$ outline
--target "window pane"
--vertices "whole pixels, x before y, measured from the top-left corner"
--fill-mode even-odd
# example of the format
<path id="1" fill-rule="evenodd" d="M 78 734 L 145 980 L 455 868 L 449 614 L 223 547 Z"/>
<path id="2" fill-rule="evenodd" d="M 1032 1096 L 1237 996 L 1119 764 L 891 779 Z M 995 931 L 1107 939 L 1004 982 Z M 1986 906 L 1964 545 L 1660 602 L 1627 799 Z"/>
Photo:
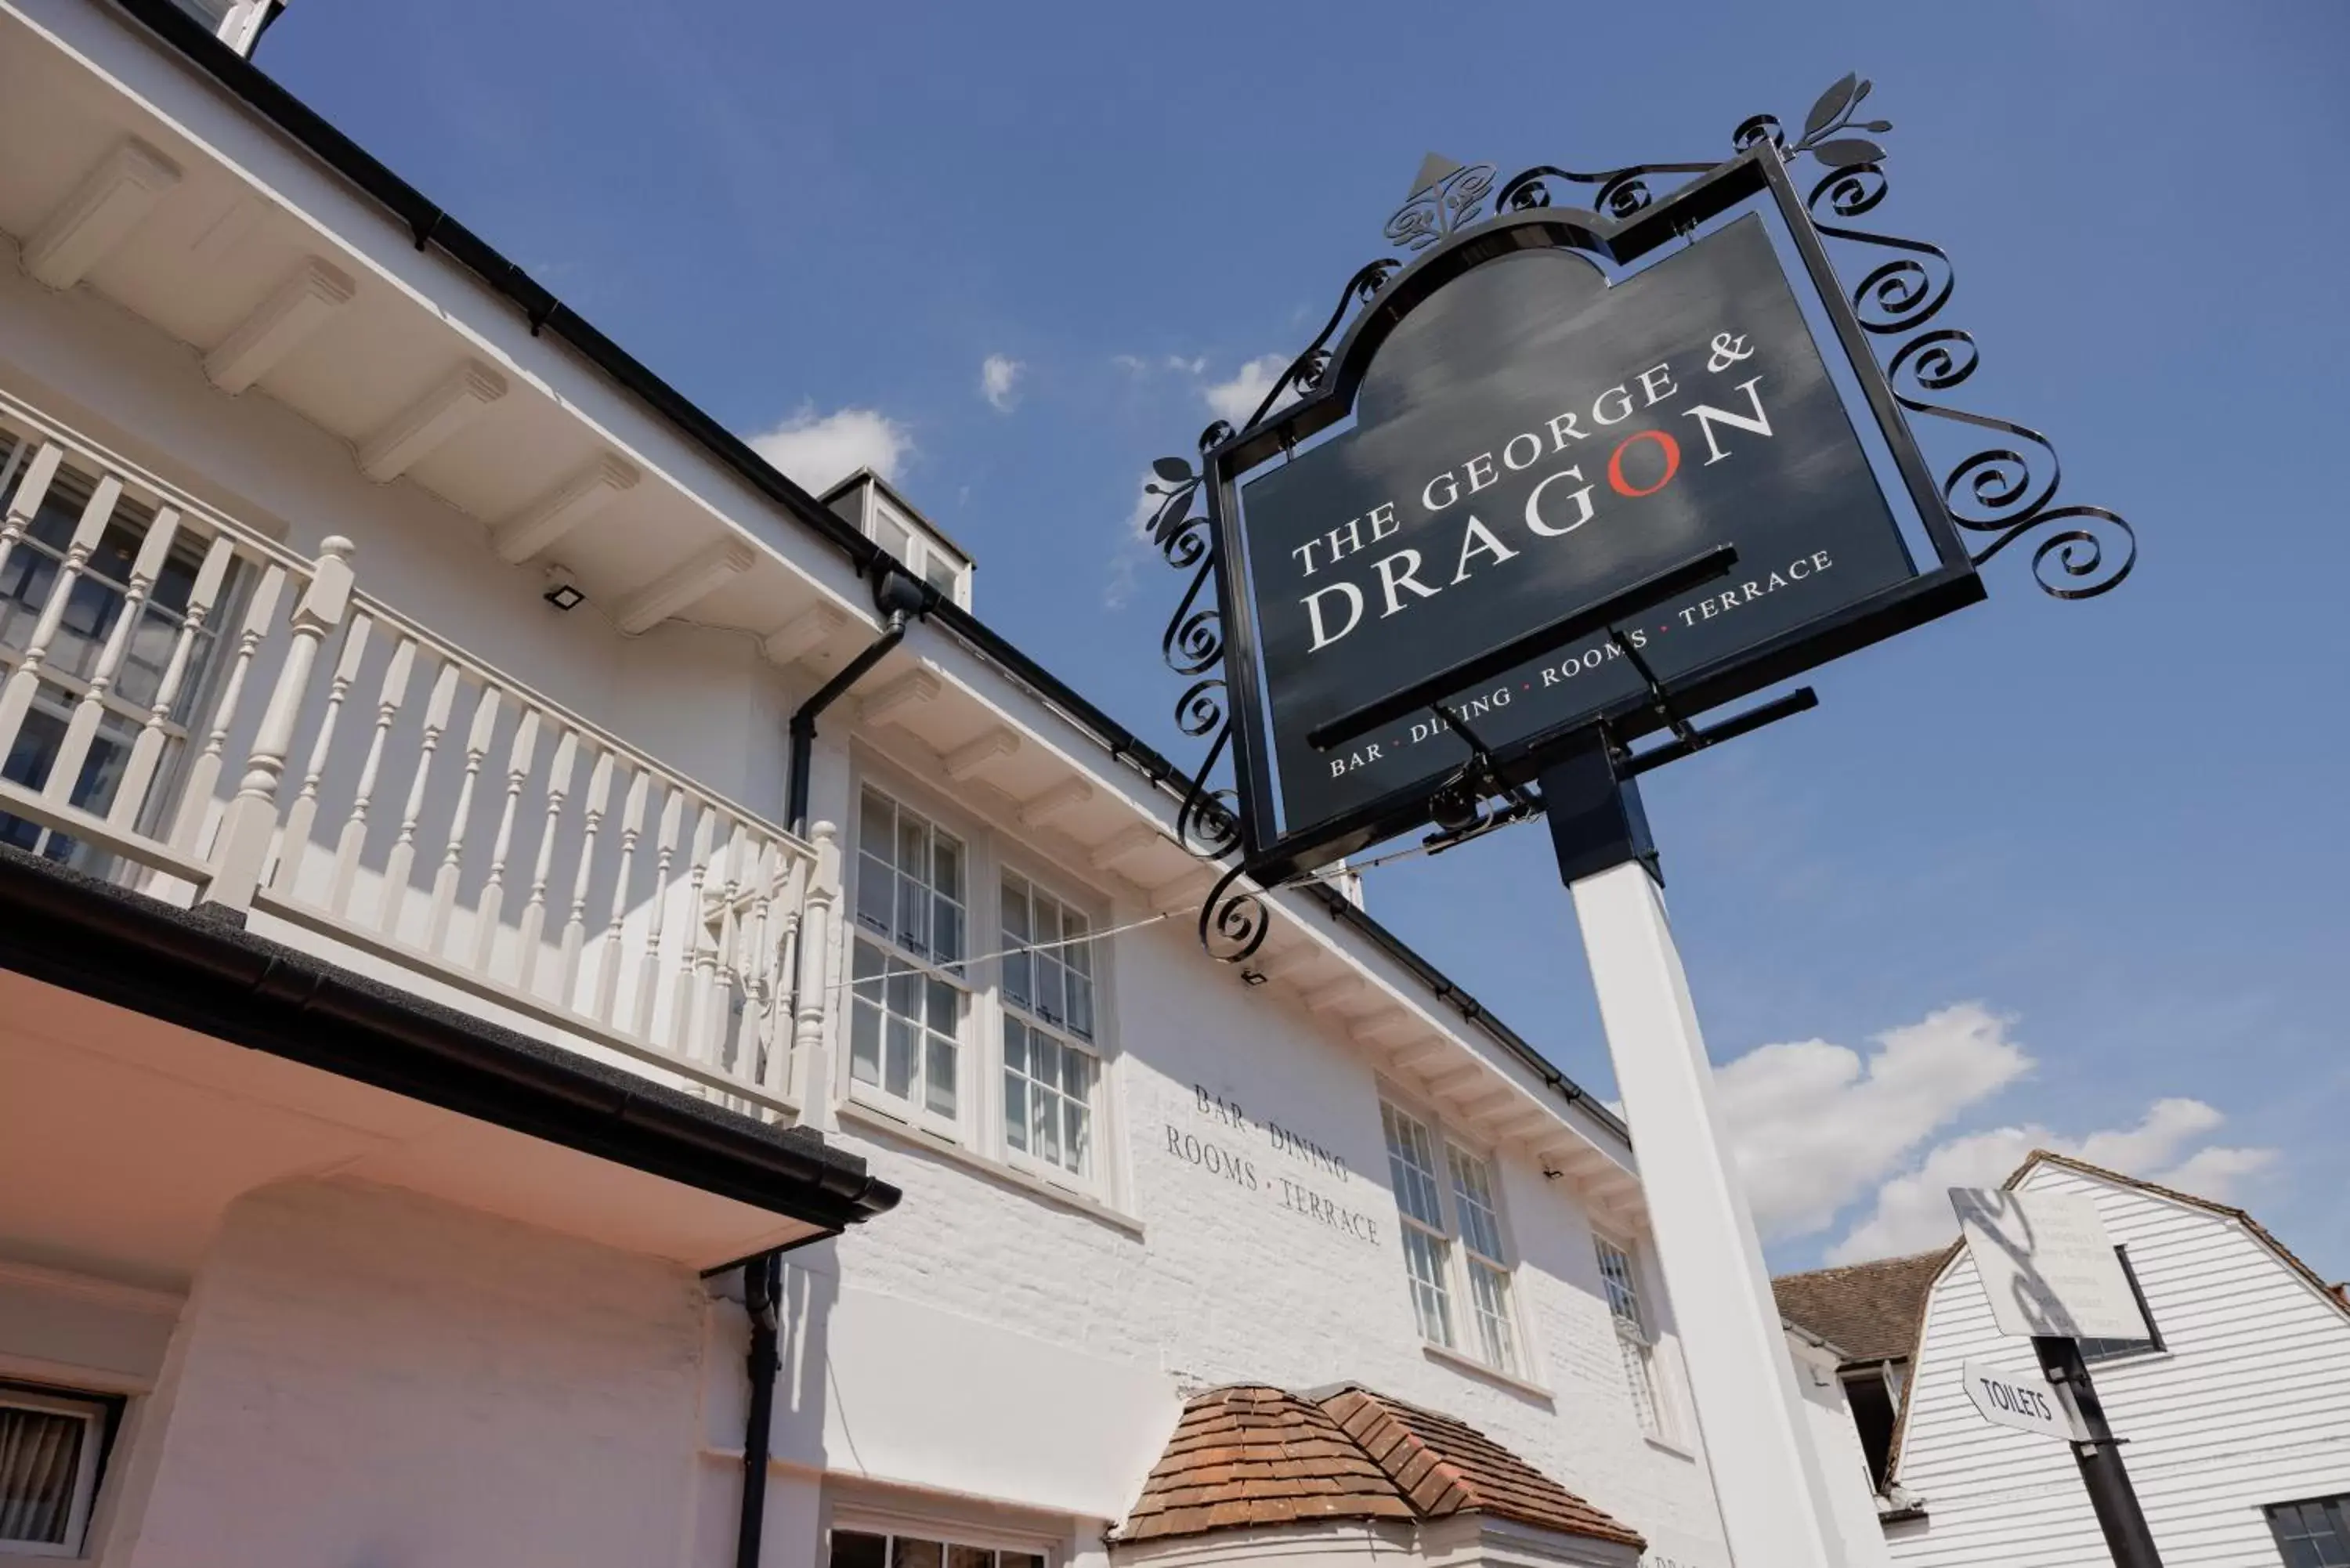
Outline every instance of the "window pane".
<path id="1" fill-rule="evenodd" d="M 1454 1344 L 1448 1293 L 1445 1286 L 1447 1246 L 1442 1241 L 1406 1225 L 1401 1231 L 1419 1328 L 1423 1337 L 1448 1347 Z"/>
<path id="2" fill-rule="evenodd" d="M 898 924 L 896 938 L 900 944 L 914 953 L 927 957 L 931 955 L 929 914 L 930 899 L 927 891 L 913 878 L 900 876 L 898 879 Z"/>
<path id="3" fill-rule="evenodd" d="M 1067 978 L 1067 1025 L 1071 1032 L 1087 1040 L 1094 1038 L 1094 1021 L 1091 982 L 1073 969 Z M 1083 949 L 1071 949 L 1071 952 L 1081 952 Z"/>
<path id="4" fill-rule="evenodd" d="M 1004 1044 L 1005 1064 L 1008 1070 L 1025 1075 L 1028 1064 L 1028 1031 L 1017 1020 L 1006 1019 L 1004 1023 Z"/>
<path id="5" fill-rule="evenodd" d="M 1064 1164 L 1073 1174 L 1084 1175 L 1089 1168 L 1089 1112 L 1079 1101 L 1064 1102 Z"/>
<path id="6" fill-rule="evenodd" d="M 918 1031 L 912 1023 L 894 1015 L 887 1021 L 887 1056 L 883 1088 L 891 1096 L 910 1098 L 912 1090 L 918 1050 Z"/>
<path id="7" fill-rule="evenodd" d="M 1509 1276 L 1504 1271 L 1473 1259 L 1469 1265 L 1472 1305 L 1476 1314 L 1482 1359 L 1505 1373 L 1516 1374 L 1518 1365 L 1509 1303 Z"/>
<path id="8" fill-rule="evenodd" d="M 892 802 L 870 790 L 866 790 L 861 796 L 859 815 L 859 846 L 862 850 L 887 865 L 892 864 L 895 827 L 895 814 Z"/>
<path id="9" fill-rule="evenodd" d="M 877 1085 L 880 1080 L 880 1042 L 882 1031 L 881 1014 L 879 1008 L 860 999 L 853 1007 L 851 1039 L 853 1080 Z"/>
<path id="10" fill-rule="evenodd" d="M 899 815 L 896 849 L 896 865 L 900 872 L 918 878 L 923 875 L 928 862 L 928 852 L 926 825 L 910 812 Z"/>
<path id="11" fill-rule="evenodd" d="M 1035 1151 L 1040 1158 L 1055 1164 L 1061 1163 L 1061 1131 L 1055 1096 L 1040 1093 L 1035 1096 L 1034 1119 L 1035 1137 Z"/>
<path id="12" fill-rule="evenodd" d="M 1435 1178 L 1431 1138 L 1423 1126 L 1383 1104 L 1382 1117 L 1390 1162 L 1391 1176 L 1399 1208 L 1410 1218 L 1440 1232 L 1444 1227 Z"/>
<path id="13" fill-rule="evenodd" d="M 951 1044 L 933 1034 L 928 1041 L 927 1106 L 931 1112 L 948 1117 L 955 1116 L 957 1100 L 956 1067 L 957 1051 Z"/>
<path id="14" fill-rule="evenodd" d="M 858 870 L 857 918 L 860 923 L 884 935 L 894 934 L 893 904 L 897 879 L 882 859 L 870 855 L 859 855 Z"/>
<path id="15" fill-rule="evenodd" d="M 1453 1147 L 1448 1151 L 1463 1243 L 1472 1251 L 1496 1262 L 1504 1262 L 1497 1214 L 1493 1205 L 1489 1168 L 1485 1161 Z"/>
<path id="16" fill-rule="evenodd" d="M 949 981 L 931 978 L 925 983 L 928 1004 L 928 1024 L 932 1031 L 952 1039 L 958 1034 L 961 994 Z"/>
<path id="17" fill-rule="evenodd" d="M 942 1546 L 939 1542 L 916 1540 L 900 1536 L 893 1539 L 892 1547 L 891 1568 L 942 1568 Z"/>
<path id="18" fill-rule="evenodd" d="M 1029 911 L 1024 883 L 1006 875 L 1001 893 L 1003 945 L 1006 950 L 1023 947 L 1030 939 Z M 1027 1005 L 1032 995 L 1031 960 L 1024 951 L 1008 952 L 1003 961 L 1002 982 L 1006 1000 L 1020 1005 Z"/>
<path id="19" fill-rule="evenodd" d="M 941 833 L 934 837 L 932 887 L 941 896 L 958 902 L 962 900 L 960 846 Z"/>
<path id="20" fill-rule="evenodd" d="M 859 1532 L 836 1530 L 832 1532 L 829 1562 L 832 1568 L 887 1568 L 886 1542 L 883 1537 Z"/>
<path id="21" fill-rule="evenodd" d="M 83 1443 L 88 1435 L 88 1423 L 83 1418 L 56 1411 L 0 1405 L 0 1542 L 64 1545 L 71 1521 Z"/>
<path id="22" fill-rule="evenodd" d="M 932 955 L 942 962 L 958 963 L 964 957 L 962 907 L 941 898 L 934 900 L 934 923 L 931 934 Z"/>
<path id="23" fill-rule="evenodd" d="M 1015 1071 L 1008 1069 L 1004 1076 L 1004 1128 L 1007 1144 L 1025 1153 L 1029 1148 L 1028 1123 L 1029 1116 L 1026 1081 Z"/>
<path id="24" fill-rule="evenodd" d="M 948 1548 L 948 1568 L 995 1568 L 996 1555 L 992 1550 L 962 1545 L 952 1545 Z"/>

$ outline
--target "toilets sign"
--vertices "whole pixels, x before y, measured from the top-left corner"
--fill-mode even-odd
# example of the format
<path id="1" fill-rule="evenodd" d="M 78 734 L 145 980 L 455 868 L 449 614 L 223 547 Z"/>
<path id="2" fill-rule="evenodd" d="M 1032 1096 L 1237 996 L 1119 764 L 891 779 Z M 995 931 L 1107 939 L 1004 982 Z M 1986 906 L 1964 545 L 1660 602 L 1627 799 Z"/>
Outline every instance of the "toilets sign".
<path id="1" fill-rule="evenodd" d="M 1487 668 L 1442 701 L 1509 775 L 1530 777 L 1548 744 L 1603 721 L 1624 741 L 1664 724 L 1642 663 L 1685 715 L 1703 711 L 1981 597 L 1933 488 L 1895 483 L 1909 508 L 1899 517 L 1878 472 L 1904 469 L 1910 439 L 1865 350 L 1833 373 L 1814 328 L 1845 304 L 1814 286 L 1810 313 L 1762 213 L 1733 207 L 1737 175 L 1774 194 L 1760 160 L 1742 160 L 1605 238 L 1535 213 L 1499 217 L 1399 273 L 1341 344 L 1315 393 L 1209 453 L 1232 644 L 1243 826 L 1253 864 L 1299 870 L 1418 826 L 1431 794 L 1471 757 L 1469 743 L 1430 707 L 1366 722 L 1375 705 L 1462 666 Z M 1494 670 L 1495 653 L 1726 545 L 1732 567 L 1672 598 Z"/>

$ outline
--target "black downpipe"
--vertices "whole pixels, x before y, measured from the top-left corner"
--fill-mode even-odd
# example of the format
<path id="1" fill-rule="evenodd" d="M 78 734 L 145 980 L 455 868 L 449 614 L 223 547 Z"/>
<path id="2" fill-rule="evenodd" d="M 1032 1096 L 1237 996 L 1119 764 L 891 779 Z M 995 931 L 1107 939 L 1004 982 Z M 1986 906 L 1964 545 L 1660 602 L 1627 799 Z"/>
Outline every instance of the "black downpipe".
<path id="1" fill-rule="evenodd" d="M 875 589 L 876 606 L 885 616 L 885 626 L 878 638 L 793 712 L 788 722 L 789 758 L 786 811 L 788 827 L 795 835 L 806 836 L 813 747 L 819 716 L 902 641 L 911 618 L 927 615 L 938 598 L 934 591 L 899 570 L 886 569 Z"/>
<path id="2" fill-rule="evenodd" d="M 780 1366 L 778 1303 L 781 1293 L 782 1251 L 779 1248 L 749 1260 L 743 1265 L 745 1303 L 752 1322 L 746 1365 L 750 1384 L 735 1568 L 759 1568 L 763 1542 L 775 1386 Z"/>

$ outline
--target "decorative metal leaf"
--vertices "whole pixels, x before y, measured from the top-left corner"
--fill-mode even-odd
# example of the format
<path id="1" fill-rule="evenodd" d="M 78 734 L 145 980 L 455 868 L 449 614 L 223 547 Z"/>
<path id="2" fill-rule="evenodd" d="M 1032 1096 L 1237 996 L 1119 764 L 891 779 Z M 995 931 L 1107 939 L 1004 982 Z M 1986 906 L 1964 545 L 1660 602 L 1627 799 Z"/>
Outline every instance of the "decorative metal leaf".
<path id="1" fill-rule="evenodd" d="M 1159 478 L 1172 483 L 1180 483 L 1191 479 L 1191 472 L 1188 463 L 1180 458 L 1170 456 L 1155 460 L 1152 464 L 1153 472 Z"/>
<path id="2" fill-rule="evenodd" d="M 1806 116 L 1803 136 L 1807 139 L 1822 131 L 1832 123 L 1856 100 L 1860 89 L 1856 73 L 1847 73 L 1822 95 Z"/>
<path id="3" fill-rule="evenodd" d="M 1893 128 L 1891 122 L 1880 119 L 1856 123 L 1852 129 L 1879 134 L 1889 132 Z"/>
<path id="4" fill-rule="evenodd" d="M 1854 94 L 1851 106 L 1855 108 L 1868 96 L 1873 87 L 1873 81 L 1864 78 L 1859 83 Z"/>
<path id="5" fill-rule="evenodd" d="M 1814 157 L 1828 167 L 1838 169 L 1880 161 L 1886 155 L 1883 149 L 1874 141 L 1857 138 L 1842 138 L 1824 142 L 1810 150 Z"/>

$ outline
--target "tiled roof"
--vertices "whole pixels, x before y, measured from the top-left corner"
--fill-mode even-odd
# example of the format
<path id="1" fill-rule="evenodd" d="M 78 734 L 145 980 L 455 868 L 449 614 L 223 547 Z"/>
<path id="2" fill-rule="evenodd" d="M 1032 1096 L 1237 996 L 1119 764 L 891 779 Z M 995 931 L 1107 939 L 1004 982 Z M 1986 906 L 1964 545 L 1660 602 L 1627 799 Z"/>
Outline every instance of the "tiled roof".
<path id="1" fill-rule="evenodd" d="M 1421 1518 L 1442 1518 L 1457 1512 L 1484 1512 L 1545 1529 L 1645 1547 L 1638 1534 L 1566 1490 L 1467 1424 L 1358 1387 L 1349 1387 L 1322 1400 L 1321 1407 L 1381 1467 Z"/>
<path id="2" fill-rule="evenodd" d="M 1909 1358 L 1929 1291 L 1952 1252 L 1948 1247 L 1915 1255 L 1778 1277 L 1772 1282 L 1779 1310 L 1786 1318 L 1835 1346 L 1850 1364 Z"/>
<path id="3" fill-rule="evenodd" d="M 1255 1384 L 1214 1388 L 1191 1399 L 1117 1539 L 1128 1542 L 1195 1535 L 1228 1529 L 1329 1520 L 1412 1521 L 1479 1511 L 1559 1532 L 1641 1546 L 1641 1538 L 1461 1422 L 1349 1386 L 1315 1397 Z"/>

